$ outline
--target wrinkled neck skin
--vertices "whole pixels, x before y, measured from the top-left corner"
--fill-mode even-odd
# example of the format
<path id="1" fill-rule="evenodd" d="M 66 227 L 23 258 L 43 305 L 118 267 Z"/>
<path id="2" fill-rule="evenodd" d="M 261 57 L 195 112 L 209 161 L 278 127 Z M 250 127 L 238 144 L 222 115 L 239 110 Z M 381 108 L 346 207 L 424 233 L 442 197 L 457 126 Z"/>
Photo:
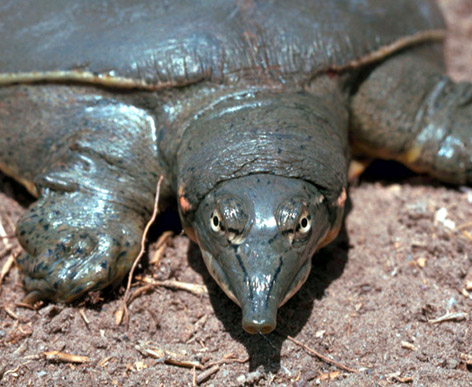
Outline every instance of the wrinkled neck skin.
<path id="1" fill-rule="evenodd" d="M 195 208 L 204 196 L 220 182 L 256 173 L 265 173 L 288 177 L 303 179 L 319 186 L 329 199 L 335 200 L 346 185 L 347 154 L 348 150 L 347 132 L 348 118 L 345 100 L 336 83 L 332 83 L 325 79 L 311 86 L 309 91 L 304 90 L 288 92 L 268 91 L 254 91 L 232 94 L 194 115 L 194 119 L 188 123 L 176 153 L 178 195 L 185 198 L 191 207 L 190 211 Z"/>
<path id="2" fill-rule="evenodd" d="M 200 246 L 204 260 L 211 274 L 230 298 L 242 307 L 243 314 L 243 328 L 250 333 L 267 333 L 275 329 L 277 309 L 291 297 L 305 281 L 311 268 L 311 257 L 317 249 L 328 243 L 337 235 L 341 224 L 346 195 L 347 147 L 347 110 L 343 101 L 335 91 L 316 87 L 306 91 L 287 93 L 272 92 L 246 93 L 223 100 L 195 117 L 185 132 L 177 156 L 177 180 L 179 209 L 184 227 L 189 236 Z"/>

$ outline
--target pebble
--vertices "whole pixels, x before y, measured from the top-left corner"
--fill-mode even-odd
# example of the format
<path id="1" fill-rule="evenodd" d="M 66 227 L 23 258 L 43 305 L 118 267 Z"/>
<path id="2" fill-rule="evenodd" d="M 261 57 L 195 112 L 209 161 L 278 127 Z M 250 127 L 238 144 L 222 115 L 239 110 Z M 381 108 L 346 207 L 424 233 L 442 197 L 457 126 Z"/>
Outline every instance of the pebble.
<path id="1" fill-rule="evenodd" d="M 449 369 L 454 369 L 458 367 L 459 363 L 457 360 L 453 359 L 449 358 L 451 359 L 447 359 L 446 363 L 446 367 Z"/>
<path id="2" fill-rule="evenodd" d="M 455 297 L 451 297 L 447 302 L 447 309 L 449 310 L 453 309 L 453 308 L 457 303 L 457 299 L 456 301 Z"/>
<path id="3" fill-rule="evenodd" d="M 257 383 L 260 379 L 264 378 L 264 374 L 261 371 L 257 370 L 256 371 L 248 373 L 247 375 L 240 375 L 237 379 L 238 384 L 241 385 L 253 385 Z"/>
<path id="4" fill-rule="evenodd" d="M 435 223 L 440 223 L 446 227 L 450 229 L 454 230 L 456 226 L 454 221 L 451 220 L 447 218 L 448 214 L 448 210 L 444 207 L 443 207 L 439 209 L 438 209 L 435 214 Z"/>

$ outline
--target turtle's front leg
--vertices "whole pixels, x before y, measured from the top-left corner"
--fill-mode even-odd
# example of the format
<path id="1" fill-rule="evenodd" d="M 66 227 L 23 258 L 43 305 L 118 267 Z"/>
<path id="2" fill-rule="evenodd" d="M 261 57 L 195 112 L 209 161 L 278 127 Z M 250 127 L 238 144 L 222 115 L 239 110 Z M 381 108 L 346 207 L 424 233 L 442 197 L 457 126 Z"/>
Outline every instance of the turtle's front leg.
<path id="1" fill-rule="evenodd" d="M 68 117 L 61 117 L 61 123 L 75 128 L 67 132 L 64 137 L 56 141 L 60 146 L 51 157 L 51 161 L 36 178 L 35 183 L 40 199 L 24 214 L 17 227 L 18 238 L 26 251 L 17 261 L 24 274 L 24 284 L 28 293 L 27 300 L 46 298 L 58 301 L 70 301 L 87 291 L 99 289 L 121 280 L 129 270 L 138 253 L 144 227 L 152 212 L 156 185 L 161 172 L 158 162 L 155 127 L 152 118 L 144 111 L 117 101 L 91 98 L 84 101 Z"/>
<path id="2" fill-rule="evenodd" d="M 425 172 L 445 182 L 456 184 L 472 184 L 472 83 L 455 83 L 444 75 L 441 63 L 441 58 L 433 48 L 424 47 L 411 52 L 406 52 L 390 58 L 367 73 L 352 98 L 351 110 L 352 110 L 351 132 L 354 148 L 375 157 L 398 160 L 417 172 Z"/>

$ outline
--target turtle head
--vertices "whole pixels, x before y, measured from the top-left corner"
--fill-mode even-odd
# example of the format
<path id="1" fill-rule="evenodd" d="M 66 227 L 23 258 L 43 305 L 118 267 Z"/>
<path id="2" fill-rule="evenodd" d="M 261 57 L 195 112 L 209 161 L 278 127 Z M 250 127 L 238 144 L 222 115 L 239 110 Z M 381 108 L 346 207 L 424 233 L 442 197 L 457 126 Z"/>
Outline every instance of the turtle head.
<path id="1" fill-rule="evenodd" d="M 267 174 L 254 174 L 222 182 L 204 197 L 194 215 L 190 234 L 200 246 L 204 260 L 211 274 L 228 296 L 242 308 L 243 316 L 242 323 L 244 330 L 250 333 L 268 333 L 275 329 L 277 309 L 293 295 L 307 279 L 311 268 L 311 257 L 318 248 L 330 241 L 337 232 L 333 232 L 333 221 L 327 201 L 314 185 L 306 181 Z"/>
<path id="2" fill-rule="evenodd" d="M 321 87 L 317 95 L 305 91 L 281 93 L 264 90 L 231 94 L 193 116 L 184 133 L 176 155 L 176 185 L 180 215 L 187 234 L 200 246 L 204 260 L 211 274 L 230 298 L 241 306 L 243 314 L 242 326 L 248 333 L 267 333 L 275 329 L 277 309 L 291 297 L 307 279 L 311 266 L 311 258 L 315 251 L 335 237 L 341 224 L 346 195 L 347 143 L 347 112 L 335 88 L 332 93 Z"/>

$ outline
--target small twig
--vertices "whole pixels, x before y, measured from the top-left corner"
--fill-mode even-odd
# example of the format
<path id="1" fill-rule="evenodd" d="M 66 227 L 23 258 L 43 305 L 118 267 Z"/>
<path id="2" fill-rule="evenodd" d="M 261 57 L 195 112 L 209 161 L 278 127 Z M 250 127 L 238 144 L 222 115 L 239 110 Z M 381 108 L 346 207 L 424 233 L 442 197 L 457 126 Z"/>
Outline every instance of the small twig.
<path id="1" fill-rule="evenodd" d="M 470 240 L 472 240 L 472 234 L 467 231 L 463 230 L 462 233 L 464 236 Z"/>
<path id="2" fill-rule="evenodd" d="M 9 246 L 7 247 L 3 250 L 0 253 L 0 259 L 2 258 L 11 252 L 13 248 L 13 246 Z"/>
<path id="3" fill-rule="evenodd" d="M 146 245 L 146 240 L 148 232 L 152 224 L 155 220 L 158 212 L 158 205 L 160 190 L 161 183 L 163 179 L 163 176 L 161 176 L 157 184 L 153 212 L 151 217 L 145 227 L 141 241 L 141 247 L 140 251 L 133 264 L 129 274 L 128 281 L 125 293 L 123 297 L 121 311 L 121 316 L 119 316 L 119 323 L 120 325 L 124 315 L 125 323 L 128 327 L 129 318 L 129 314 L 127 306 L 130 295 L 131 284 L 134 272 L 135 269 L 139 261 L 144 254 Z"/>
<path id="4" fill-rule="evenodd" d="M 17 253 L 9 256 L 7 260 L 3 266 L 1 271 L 0 274 L 0 287 L 2 283 L 4 278 L 8 273 L 13 265 L 15 261 L 16 257 L 19 253 Z"/>
<path id="5" fill-rule="evenodd" d="M 222 358 L 224 359 L 214 362 L 212 362 L 204 366 L 204 370 L 214 366 L 223 364 L 232 363 L 245 363 L 249 361 L 249 357 L 243 358 L 245 359 L 232 358 L 233 354 L 234 353 L 229 353 Z"/>
<path id="6" fill-rule="evenodd" d="M 321 381 L 330 381 L 334 380 L 340 376 L 342 372 L 338 371 L 331 371 L 333 372 L 321 373 L 320 374 L 318 378 Z"/>
<path id="7" fill-rule="evenodd" d="M 149 284 L 153 286 L 160 286 L 177 290 L 182 290 L 187 291 L 196 295 L 208 295 L 208 290 L 206 286 L 197 284 L 189 283 L 173 280 L 158 281 L 153 279 L 149 277 L 145 277 L 143 278 L 138 278 L 143 282 Z"/>
<path id="8" fill-rule="evenodd" d="M 19 365 L 14 369 L 11 369 L 4 372 L 3 376 L 5 376 L 11 373 L 16 373 L 19 369 L 32 361 L 33 360 L 27 360 L 27 361 Z"/>
<path id="9" fill-rule="evenodd" d="M 86 356 L 73 355 L 57 351 L 51 351 L 49 352 L 44 352 L 43 354 L 46 358 L 47 360 L 58 361 L 73 363 L 84 363 L 89 361 L 89 358 Z"/>
<path id="10" fill-rule="evenodd" d="M 15 223 L 7 213 L 5 216 L 5 217 L 9 227 L 12 230 L 14 230 L 16 229 L 16 225 Z M 10 234 L 8 234 L 7 233 L 6 238 L 12 239 L 16 238 L 16 234 L 15 231 L 12 232 L 14 233 Z"/>
<path id="11" fill-rule="evenodd" d="M 429 323 L 434 324 L 435 324 L 447 321 L 459 321 L 464 319 L 468 317 L 468 314 L 464 312 L 450 313 L 449 312 L 444 315 L 438 318 L 428 320 Z"/>
<path id="12" fill-rule="evenodd" d="M 403 378 L 399 376 L 393 375 L 391 378 L 397 381 L 397 382 L 406 384 L 407 383 L 413 383 L 414 379 L 411 377 L 403 377 Z"/>
<path id="13" fill-rule="evenodd" d="M 5 312 L 11 317 L 16 320 L 20 320 L 20 317 L 15 313 L 8 307 L 5 304 L 4 308 Z"/>
<path id="14" fill-rule="evenodd" d="M 149 347 L 146 342 L 138 342 L 140 343 L 134 347 L 142 354 L 160 360 L 167 364 L 172 365 L 188 368 L 195 368 L 200 370 L 204 368 L 202 364 L 196 361 L 186 360 L 183 355 L 166 350 L 156 347 Z"/>
<path id="15" fill-rule="evenodd" d="M 402 341 L 401 344 L 402 348 L 408 349 L 413 351 L 417 351 L 418 349 L 418 347 L 411 343 L 406 341 Z"/>
<path id="16" fill-rule="evenodd" d="M 40 360 L 44 358 L 44 356 L 40 354 L 34 354 L 32 355 L 27 355 L 23 357 L 23 359 L 28 360 Z"/>
<path id="17" fill-rule="evenodd" d="M 154 265 L 158 265 L 163 254 L 167 246 L 168 240 L 172 237 L 174 233 L 171 231 L 165 231 L 159 238 L 156 245 L 156 252 L 154 253 L 152 258 L 150 259 L 149 264 Z"/>
<path id="18" fill-rule="evenodd" d="M 85 313 L 84 309 L 80 309 L 79 312 L 80 315 L 85 323 L 87 328 L 89 328 L 89 321 Z"/>
<path id="19" fill-rule="evenodd" d="M 460 230 L 461 229 L 465 228 L 472 227 L 472 220 L 471 222 L 467 222 L 458 226 L 456 226 L 456 229 Z"/>
<path id="20" fill-rule="evenodd" d="M 135 290 L 131 296 L 129 298 L 128 303 L 130 303 L 139 296 L 144 293 L 154 288 L 154 287 L 155 286 L 147 284 L 149 285 L 145 285 Z"/>
<path id="21" fill-rule="evenodd" d="M 5 248 L 12 246 L 12 245 L 9 240 L 8 235 L 1 221 L 0 222 L 0 236 L 4 245 L 5 245 Z"/>
<path id="22" fill-rule="evenodd" d="M 216 365 L 199 374 L 197 378 L 196 379 L 196 384 L 198 385 L 207 380 L 210 376 L 214 374 L 219 371 L 220 366 L 218 365 Z"/>
<path id="23" fill-rule="evenodd" d="M 115 357 L 114 355 L 110 356 L 109 356 L 100 361 L 98 364 L 100 367 L 104 367 L 111 359 Z"/>
<path id="24" fill-rule="evenodd" d="M 308 352 L 313 354 L 319 358 L 321 360 L 329 364 L 331 364 L 335 366 L 348 372 L 354 373 L 358 373 L 358 370 L 353 369 L 346 366 L 321 354 L 292 337 L 291 336 L 287 336 L 288 339 L 298 345 L 305 349 Z"/>
<path id="25" fill-rule="evenodd" d="M 14 263 L 16 258 L 19 253 L 19 252 L 10 255 L 5 263 L 2 268 L 2 270 L 0 274 L 0 288 L 3 281 L 3 279 L 10 270 Z M 5 251 L 1 254 L 5 254 L 8 253 L 13 250 L 13 246 L 14 247 L 12 243 L 10 243 L 9 238 L 1 221 L 0 222 L 0 237 L 5 247 Z"/>
<path id="26" fill-rule="evenodd" d="M 9 239 L 7 240 L 15 239 L 18 237 L 14 234 L 7 234 L 1 237 L 4 239 Z"/>
<path id="27" fill-rule="evenodd" d="M 27 340 L 24 340 L 22 344 L 13 351 L 13 354 L 18 355 L 23 354 L 25 351 L 28 345 L 27 344 Z M 27 359 L 25 358 L 24 358 L 25 360 Z"/>

